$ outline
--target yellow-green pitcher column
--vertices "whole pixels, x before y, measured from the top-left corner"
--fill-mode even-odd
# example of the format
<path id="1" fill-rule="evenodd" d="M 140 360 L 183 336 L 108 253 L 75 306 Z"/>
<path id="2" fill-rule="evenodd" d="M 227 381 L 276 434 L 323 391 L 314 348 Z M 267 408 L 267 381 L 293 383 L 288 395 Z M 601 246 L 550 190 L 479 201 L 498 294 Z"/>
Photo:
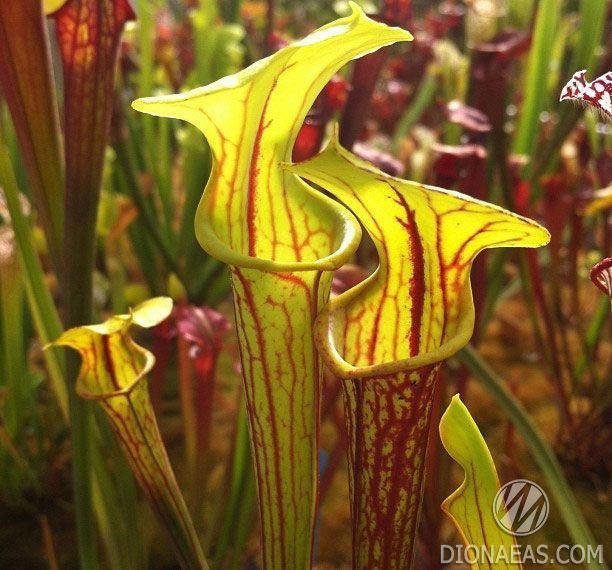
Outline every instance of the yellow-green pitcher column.
<path id="1" fill-rule="evenodd" d="M 214 157 L 214 167 L 196 214 L 195 229 L 200 244 L 211 255 L 230 265 L 257 484 L 263 542 L 263 560 L 265 569 L 299 570 L 311 568 L 314 523 L 317 504 L 320 366 L 313 338 L 313 321 L 329 295 L 331 271 L 343 265 L 355 251 L 361 236 L 359 225 L 345 208 L 312 189 L 293 174 L 281 169 L 281 163 L 291 160 L 292 147 L 308 110 L 329 79 L 345 62 L 397 41 L 412 39 L 408 32 L 372 21 L 354 4 L 351 15 L 320 28 L 307 37 L 236 74 L 185 94 L 136 100 L 133 105 L 138 110 L 155 115 L 179 118 L 193 123 L 205 134 Z"/>
<path id="2" fill-rule="evenodd" d="M 452 192 L 391 177 L 343 149 L 335 139 L 321 154 L 303 163 L 286 167 L 327 190 L 352 211 L 375 242 L 380 265 L 368 279 L 334 299 L 319 315 L 316 326 L 316 342 L 326 364 L 343 381 L 349 445 L 353 531 L 353 567 L 362 570 L 403 570 L 411 567 L 422 498 L 425 462 L 434 385 L 440 364 L 467 343 L 473 331 L 474 310 L 468 274 L 476 254 L 487 247 L 506 246 L 536 247 L 548 243 L 549 233 L 536 223 L 489 204 Z"/>

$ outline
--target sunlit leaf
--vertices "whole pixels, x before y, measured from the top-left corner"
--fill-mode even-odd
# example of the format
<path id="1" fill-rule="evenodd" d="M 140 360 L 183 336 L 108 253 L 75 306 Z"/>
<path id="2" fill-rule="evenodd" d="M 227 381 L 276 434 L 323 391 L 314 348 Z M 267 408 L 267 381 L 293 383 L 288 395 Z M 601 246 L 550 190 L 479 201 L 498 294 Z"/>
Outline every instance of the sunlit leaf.
<path id="1" fill-rule="evenodd" d="M 167 318 L 173 308 L 171 298 L 159 297 L 147 301 L 134 309 L 130 314 L 115 316 L 100 324 L 72 328 L 64 333 L 52 345 L 70 347 L 81 353 L 82 363 L 76 386 L 77 393 L 84 398 L 97 401 L 105 411 L 138 482 L 171 539 L 181 562 L 186 568 L 207 568 L 206 563 L 187 509 L 179 489 L 163 443 L 149 398 L 146 377 L 154 365 L 154 357 L 150 352 L 134 342 L 129 333 L 134 324 L 144 327 L 152 327 Z"/>
<path id="2" fill-rule="evenodd" d="M 465 405 L 461 402 L 459 395 L 455 395 L 440 422 L 439 429 L 442 442 L 446 450 L 457 463 L 464 469 L 465 477 L 463 483 L 442 504 L 442 509 L 456 528 L 465 546 L 475 545 L 480 553 L 484 547 L 487 552 L 492 552 L 495 562 L 487 563 L 486 559 L 479 563 L 471 565 L 472 569 L 489 568 L 497 568 L 520 569 L 521 565 L 504 561 L 504 553 L 508 559 L 512 554 L 515 541 L 512 535 L 502 530 L 494 518 L 493 509 L 494 500 L 499 488 L 499 481 L 493 460 L 483 437 Z"/>
<path id="3" fill-rule="evenodd" d="M 286 167 L 330 192 L 356 215 L 375 243 L 380 262 L 377 271 L 358 285 L 332 300 L 317 318 L 315 334 L 318 348 L 327 366 L 343 380 L 350 433 L 350 460 L 354 548 L 354 563 L 357 568 L 408 568 L 411 562 L 422 493 L 423 472 L 432 395 L 438 365 L 467 343 L 473 331 L 474 311 L 468 274 L 475 256 L 484 248 L 518 246 L 535 247 L 548 243 L 549 233 L 534 222 L 467 196 L 387 176 L 340 147 L 335 138 L 321 154 L 303 163 Z"/>
<path id="4" fill-rule="evenodd" d="M 601 212 L 605 212 L 607 210 L 612 210 L 612 185 L 593 193 L 593 198 L 584 209 L 584 216 L 591 216 Z"/>
<path id="5" fill-rule="evenodd" d="M 204 133 L 214 154 L 214 168 L 197 211 L 195 227 L 199 242 L 208 253 L 230 265 L 257 481 L 263 537 L 263 558 L 265 568 L 309 568 L 312 557 L 312 537 L 317 496 L 320 368 L 312 337 L 312 325 L 319 308 L 328 298 L 331 279 L 330 271 L 344 264 L 357 247 L 361 230 L 352 216 L 342 207 L 310 188 L 293 175 L 278 168 L 281 161 L 290 161 L 293 146 L 305 116 L 320 91 L 338 69 L 348 61 L 396 41 L 412 39 L 408 32 L 372 21 L 354 4 L 351 15 L 329 24 L 241 72 L 185 94 L 135 100 L 133 107 L 143 112 L 188 120 Z"/>

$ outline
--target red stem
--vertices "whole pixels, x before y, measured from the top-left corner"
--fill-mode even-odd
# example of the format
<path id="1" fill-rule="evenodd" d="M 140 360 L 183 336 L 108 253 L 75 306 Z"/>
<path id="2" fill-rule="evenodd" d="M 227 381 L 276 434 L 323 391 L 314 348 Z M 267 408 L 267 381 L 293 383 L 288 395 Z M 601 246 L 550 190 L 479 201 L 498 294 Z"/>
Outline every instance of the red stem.
<path id="1" fill-rule="evenodd" d="M 347 149 L 351 150 L 355 141 L 359 136 L 369 115 L 373 92 L 389 52 L 389 48 L 383 48 L 365 56 L 355 62 L 351 82 L 352 88 L 349 93 L 340 126 L 340 143 Z"/>

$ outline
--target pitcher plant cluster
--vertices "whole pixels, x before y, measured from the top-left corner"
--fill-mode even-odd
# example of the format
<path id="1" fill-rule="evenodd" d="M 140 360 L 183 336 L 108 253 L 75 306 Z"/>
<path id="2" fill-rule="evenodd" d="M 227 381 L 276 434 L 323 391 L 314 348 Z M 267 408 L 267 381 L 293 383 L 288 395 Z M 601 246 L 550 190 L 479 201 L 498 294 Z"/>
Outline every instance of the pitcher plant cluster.
<path id="1" fill-rule="evenodd" d="M 214 155 L 213 171 L 198 207 L 194 229 L 203 249 L 230 267 L 259 503 L 264 568 L 309 568 L 312 562 L 318 474 L 317 463 L 322 360 L 343 384 L 349 445 L 354 567 L 359 568 L 409 568 L 411 563 L 421 500 L 432 393 L 439 364 L 468 342 L 475 321 L 468 274 L 474 257 L 484 248 L 507 246 L 537 247 L 548 243 L 548 232 L 534 222 L 463 195 L 392 178 L 343 149 L 335 136 L 318 157 L 291 165 L 292 150 L 303 120 L 322 88 L 345 62 L 395 42 L 412 40 L 409 32 L 372 21 L 354 4 L 351 15 L 334 22 L 244 70 L 204 87 L 180 95 L 139 99 L 132 106 L 142 112 L 189 121 L 205 134 Z M 329 302 L 331 272 L 349 261 L 360 242 L 362 226 L 374 241 L 379 258 L 379 269 L 363 282 Z"/>
<path id="2" fill-rule="evenodd" d="M 394 176 L 352 152 L 349 131 L 335 127 L 315 135 L 326 142 L 321 152 L 303 152 L 298 139 L 309 111 L 342 67 L 356 58 L 371 62 L 392 44 L 414 40 L 408 31 L 370 18 L 353 2 L 349 13 L 241 70 L 180 94 L 152 96 L 144 80 L 132 108 L 144 114 L 187 121 L 202 133 L 209 150 L 191 134 L 186 144 L 193 161 L 185 160 L 182 177 L 196 176 L 202 161 L 211 160 L 210 176 L 202 194 L 188 197 L 197 207 L 195 219 L 186 221 L 178 245 L 149 217 L 146 192 L 132 197 L 143 209 L 143 220 L 172 272 L 174 299 L 158 295 L 93 326 L 91 295 L 99 198 L 113 102 L 114 74 L 122 29 L 135 16 L 127 1 L 68 0 L 44 3 L 54 19 L 63 70 L 63 122 L 58 121 L 57 99 L 47 46 L 33 40 L 34 55 L 12 50 L 14 33 L 46 38 L 41 3 L 25 0 L 21 8 L 9 2 L 0 6 L 0 18 L 19 21 L 18 31 L 0 24 L 0 81 L 15 127 L 50 259 L 62 285 L 63 325 L 45 288 L 3 136 L 0 148 L 0 178 L 19 248 L 31 306 L 61 409 L 73 431 L 75 501 L 82 568 L 96 568 L 95 519 L 103 530 L 112 513 L 94 498 L 108 488 L 103 471 L 90 475 L 91 465 L 103 467 L 101 450 L 109 433 L 96 427 L 87 399 L 99 404 L 139 488 L 151 506 L 183 568 L 209 568 L 206 553 L 228 538 L 221 532 L 204 545 L 176 479 L 156 418 L 162 396 L 146 381 L 168 365 L 170 342 L 178 341 L 180 382 L 189 385 L 194 374 L 202 380 L 197 392 L 181 391 L 181 406 L 188 426 L 187 463 L 196 483 L 190 497 L 203 504 L 197 481 L 206 469 L 211 417 L 200 415 L 212 396 L 217 345 L 230 326 L 221 314 L 187 304 L 191 289 L 175 277 L 183 268 L 172 260 L 176 250 L 195 262 L 191 270 L 230 276 L 260 528 L 264 570 L 305 570 L 313 566 L 320 491 L 321 398 L 326 370 L 342 392 L 349 477 L 353 568 L 361 570 L 411 569 L 425 490 L 427 457 L 437 379 L 443 364 L 468 344 L 477 321 L 469 273 L 478 254 L 489 248 L 536 248 L 549 244 L 550 233 L 533 220 L 472 196 Z M 456 395 L 439 425 L 442 444 L 465 471 L 465 481 L 441 506 L 466 545 L 511 546 L 514 539 L 496 526 L 490 506 L 500 483 L 490 453 L 467 409 Z M 331 295 L 333 273 L 352 261 L 363 239 L 371 240 L 379 262 L 375 270 Z M 561 96 L 591 102 L 597 82 L 587 83 L 581 71 Z M 116 161 L 130 173 L 135 164 L 119 133 L 115 133 Z M 610 260 L 594 267 L 591 279 L 610 295 Z M 152 352 L 132 338 L 133 328 L 153 330 Z M 172 187 L 172 175 L 152 163 L 156 181 Z M 78 350 L 80 361 L 65 358 L 51 346 Z M 189 239 L 209 256 L 198 268 L 199 252 L 188 250 Z M 128 131 L 135 119 L 118 115 L 117 121 Z M 24 76 L 42 81 L 32 93 Z M 467 117 L 455 109 L 477 131 L 479 116 Z M 118 556 L 137 564 L 137 554 L 124 552 Z M 529 206 L 519 204 L 518 211 L 529 215 Z M 575 536 L 584 530 L 577 516 Z M 162 204 L 171 219 L 171 201 Z M 213 555 L 212 568 L 223 567 Z M 571 503 L 563 517 L 573 517 Z"/>

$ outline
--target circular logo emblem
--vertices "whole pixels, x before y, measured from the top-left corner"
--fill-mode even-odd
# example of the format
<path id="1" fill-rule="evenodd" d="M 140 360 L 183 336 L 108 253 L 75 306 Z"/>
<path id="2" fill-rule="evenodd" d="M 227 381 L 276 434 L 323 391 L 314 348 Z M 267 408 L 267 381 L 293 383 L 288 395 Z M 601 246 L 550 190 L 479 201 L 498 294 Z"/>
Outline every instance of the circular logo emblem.
<path id="1" fill-rule="evenodd" d="M 532 534 L 539 530 L 547 520 L 549 513 L 549 504 L 548 497 L 540 486 L 531 481 L 523 479 L 517 479 L 503 485 L 497 493 L 493 502 L 493 515 L 498 525 L 506 532 L 515 536 L 524 536 Z"/>

